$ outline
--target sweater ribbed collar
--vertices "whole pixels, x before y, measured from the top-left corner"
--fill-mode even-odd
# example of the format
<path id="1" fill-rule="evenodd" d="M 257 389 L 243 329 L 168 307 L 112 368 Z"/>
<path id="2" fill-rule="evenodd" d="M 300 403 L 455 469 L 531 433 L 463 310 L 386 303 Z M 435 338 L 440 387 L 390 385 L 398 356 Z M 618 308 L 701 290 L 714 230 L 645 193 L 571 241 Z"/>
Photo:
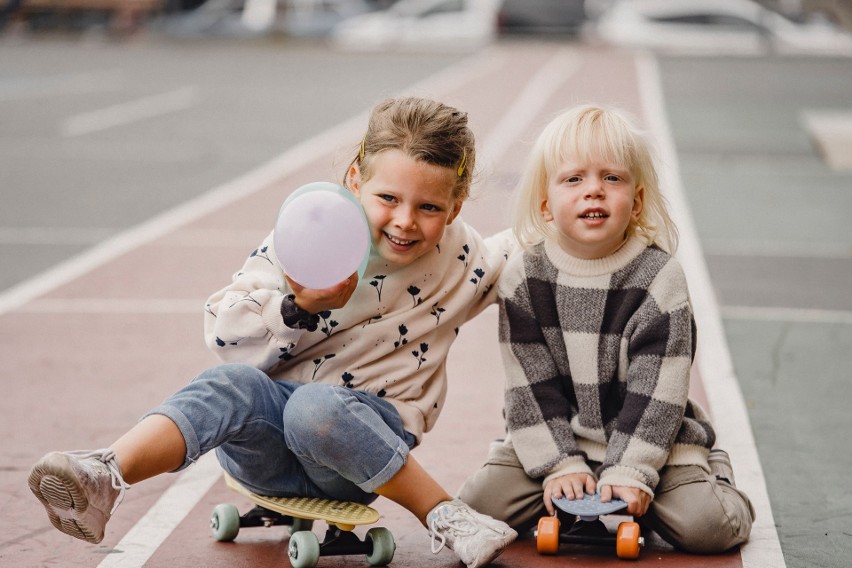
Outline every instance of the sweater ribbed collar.
<path id="1" fill-rule="evenodd" d="M 623 268 L 643 251 L 648 245 L 644 239 L 634 235 L 626 241 L 622 246 L 613 253 L 605 257 L 597 259 L 581 259 L 568 254 L 558 244 L 555 239 L 547 239 L 544 243 L 544 250 L 548 258 L 558 270 L 575 276 L 586 277 L 593 277 L 612 273 Z"/>

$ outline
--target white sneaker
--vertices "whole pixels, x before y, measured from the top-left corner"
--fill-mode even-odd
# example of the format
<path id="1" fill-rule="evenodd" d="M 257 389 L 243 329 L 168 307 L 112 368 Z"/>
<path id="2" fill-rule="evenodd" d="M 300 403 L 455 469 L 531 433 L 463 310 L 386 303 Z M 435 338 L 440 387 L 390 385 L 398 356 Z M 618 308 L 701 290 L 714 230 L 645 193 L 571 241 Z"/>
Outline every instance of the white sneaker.
<path id="1" fill-rule="evenodd" d="M 503 552 L 507 545 L 517 538 L 517 532 L 505 523 L 476 512 L 459 499 L 438 504 L 427 516 L 427 524 L 432 540 L 432 552 L 437 554 L 445 545 L 455 552 L 464 564 L 471 568 L 475 568 L 488 564 Z"/>
<path id="2" fill-rule="evenodd" d="M 46 455 L 33 466 L 28 480 L 30 489 L 46 509 L 51 522 L 58 530 L 75 537 L 96 544 L 102 541 L 106 523 L 123 498 L 125 491 L 130 487 L 123 479 L 113 450 L 104 449 L 88 452 L 52 452 Z"/>

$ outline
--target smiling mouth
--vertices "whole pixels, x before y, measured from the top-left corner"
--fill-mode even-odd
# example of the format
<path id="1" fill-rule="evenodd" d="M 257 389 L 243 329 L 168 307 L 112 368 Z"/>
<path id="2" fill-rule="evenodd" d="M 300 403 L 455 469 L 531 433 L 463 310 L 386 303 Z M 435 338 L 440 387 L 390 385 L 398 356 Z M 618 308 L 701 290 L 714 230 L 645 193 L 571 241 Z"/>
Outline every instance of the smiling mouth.
<path id="1" fill-rule="evenodd" d="M 400 239 L 391 235 L 387 233 L 384 233 L 386 238 L 392 243 L 398 246 L 409 246 L 418 241 L 415 240 L 408 240 Z"/>

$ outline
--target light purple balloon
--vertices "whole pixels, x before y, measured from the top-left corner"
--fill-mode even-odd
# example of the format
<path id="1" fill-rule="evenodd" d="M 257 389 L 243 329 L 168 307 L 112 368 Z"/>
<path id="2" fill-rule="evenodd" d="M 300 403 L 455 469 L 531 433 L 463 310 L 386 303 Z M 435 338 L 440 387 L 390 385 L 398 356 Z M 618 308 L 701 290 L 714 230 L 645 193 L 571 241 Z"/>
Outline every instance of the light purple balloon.
<path id="1" fill-rule="evenodd" d="M 318 289 L 328 288 L 343 281 L 357 271 L 361 277 L 369 257 L 370 245 L 370 233 L 363 209 L 355 197 L 346 189 L 335 184 L 323 182 L 315 182 L 301 187 L 286 200 L 280 211 L 273 235 L 276 255 L 282 268 L 287 275 L 305 288 Z"/>

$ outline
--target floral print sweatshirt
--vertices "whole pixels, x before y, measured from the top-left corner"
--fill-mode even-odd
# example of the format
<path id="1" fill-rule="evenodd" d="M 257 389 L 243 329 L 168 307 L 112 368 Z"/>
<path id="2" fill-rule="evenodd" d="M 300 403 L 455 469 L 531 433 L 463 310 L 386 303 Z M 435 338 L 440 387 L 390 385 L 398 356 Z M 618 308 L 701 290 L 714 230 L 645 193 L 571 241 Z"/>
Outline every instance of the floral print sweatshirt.
<path id="1" fill-rule="evenodd" d="M 280 311 L 283 298 L 292 293 L 276 258 L 271 234 L 252 252 L 230 284 L 209 297 L 205 310 L 205 341 L 223 361 L 249 364 L 266 372 L 274 379 L 302 382 L 325 382 L 370 392 L 386 399 L 396 407 L 407 430 L 419 439 L 433 427 L 443 407 L 447 390 L 446 357 L 461 325 L 496 300 L 496 281 L 514 246 L 510 231 L 504 231 L 486 240 L 458 217 L 448 228 L 436 248 L 407 266 L 394 265 L 373 253 L 350 301 L 342 308 L 320 313 L 316 329 L 292 329 L 285 325 Z"/>

